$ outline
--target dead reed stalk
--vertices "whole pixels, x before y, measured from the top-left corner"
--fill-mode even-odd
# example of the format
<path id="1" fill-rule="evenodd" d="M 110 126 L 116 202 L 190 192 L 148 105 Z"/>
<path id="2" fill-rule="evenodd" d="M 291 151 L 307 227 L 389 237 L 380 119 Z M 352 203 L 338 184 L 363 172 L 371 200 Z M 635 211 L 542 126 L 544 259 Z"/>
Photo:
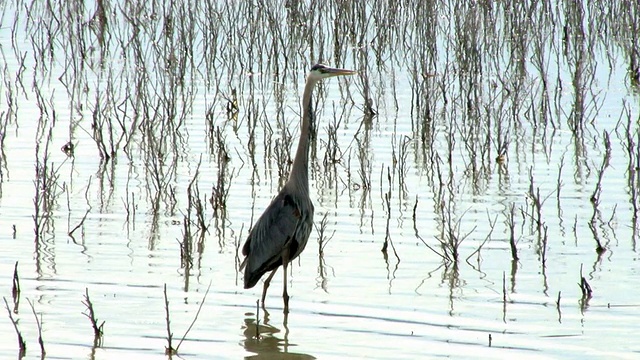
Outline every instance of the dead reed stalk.
<path id="1" fill-rule="evenodd" d="M 18 271 L 18 261 L 16 261 L 14 268 L 14 272 L 12 280 L 12 296 L 14 304 L 14 307 L 13 311 L 17 314 L 18 310 L 20 299 L 20 291 L 21 293 Z"/>
<path id="2" fill-rule="evenodd" d="M 516 246 L 517 243 L 515 239 L 515 204 L 511 203 L 509 208 L 509 212 L 507 215 L 506 220 L 509 230 L 509 241 L 511 253 L 512 260 L 517 262 L 519 259 Z"/>
<path id="3" fill-rule="evenodd" d="M 41 353 L 41 358 L 44 359 L 46 354 L 44 343 L 42 336 L 42 315 L 41 313 L 39 318 L 38 315 L 37 316 L 33 303 L 28 298 L 27 300 L 30 306 L 35 319 L 38 331 L 38 342 L 40 347 Z"/>
<path id="4" fill-rule="evenodd" d="M 592 289 L 585 277 L 583 276 L 582 271 L 582 265 L 581 263 L 580 272 L 580 281 L 577 285 L 581 288 L 582 296 L 579 302 L 581 310 L 584 311 L 588 306 L 589 301 L 592 297 Z"/>
<path id="5" fill-rule="evenodd" d="M 211 286 L 212 282 L 210 282 L 201 301 L 197 311 L 192 321 L 182 337 L 181 338 L 178 344 L 174 349 L 172 345 L 173 335 L 170 326 L 170 321 L 169 304 L 166 287 L 166 283 L 164 284 L 164 288 L 163 292 L 164 296 L 164 301 L 166 316 L 166 321 L 167 339 L 168 345 L 165 349 L 165 355 L 170 357 L 177 354 L 180 347 L 183 342 L 186 338 L 188 334 L 195 324 L 202 309 Z"/>
<path id="6" fill-rule="evenodd" d="M 168 346 L 165 347 L 165 355 L 172 356 L 177 354 L 177 350 L 173 348 L 172 344 L 173 334 L 170 328 L 170 322 L 169 303 L 167 295 L 167 288 L 165 282 L 163 291 L 164 297 L 164 301 L 166 316 L 166 320 L 167 340 Z"/>
<path id="7" fill-rule="evenodd" d="M 86 312 L 82 313 L 90 320 L 94 334 L 94 347 L 98 347 L 101 346 L 104 332 L 104 325 L 105 321 L 102 321 L 98 326 L 98 320 L 96 316 L 94 311 L 93 304 L 89 298 L 88 287 L 85 290 L 84 300 L 81 302 L 86 306 Z"/>
<path id="8" fill-rule="evenodd" d="M 18 327 L 18 321 L 13 317 L 12 312 L 9 307 L 8 303 L 5 297 L 3 297 L 5 304 L 6 309 L 10 320 L 13 326 L 15 331 L 18 338 L 18 342 L 19 348 L 18 358 L 20 359 L 25 356 L 26 352 L 26 343 Z"/>
<path id="9" fill-rule="evenodd" d="M 75 244 L 76 243 L 77 243 L 73 234 L 77 229 L 83 227 L 86 219 L 92 208 L 91 203 L 89 197 L 89 190 L 91 187 L 91 181 L 92 177 L 89 177 L 88 183 L 85 192 L 85 200 L 87 204 L 88 207 L 84 215 L 78 224 L 72 229 L 68 231 L 68 235 L 71 237 Z M 69 210 L 71 210 L 70 207 L 70 201 L 68 197 L 67 201 Z M 82 232 L 84 238 L 84 229 Z"/>
<path id="10" fill-rule="evenodd" d="M 391 210 L 391 206 L 392 182 L 391 171 L 389 167 L 387 167 L 387 178 L 389 187 L 387 192 L 383 194 L 383 198 L 386 209 L 387 216 L 386 221 L 385 239 L 381 251 L 386 259 L 387 253 L 387 249 L 390 244 L 396 258 L 400 263 L 400 259 L 398 255 L 394 244 L 391 238 L 390 229 Z M 382 178 L 382 171 L 381 176 Z"/>

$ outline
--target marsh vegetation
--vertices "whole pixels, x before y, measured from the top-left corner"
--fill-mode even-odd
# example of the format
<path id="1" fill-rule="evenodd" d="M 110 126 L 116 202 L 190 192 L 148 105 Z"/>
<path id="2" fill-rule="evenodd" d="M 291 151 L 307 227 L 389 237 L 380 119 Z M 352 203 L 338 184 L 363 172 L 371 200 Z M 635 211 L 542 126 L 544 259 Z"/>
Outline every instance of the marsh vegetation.
<path id="1" fill-rule="evenodd" d="M 0 342 L 0 356 L 113 358 L 119 356 L 174 355 L 171 328 L 190 329 L 179 350 L 195 358 L 217 353 L 224 357 L 280 352 L 305 357 L 463 356 L 471 352 L 486 357 L 553 355 L 578 358 L 587 351 L 595 356 L 630 356 L 640 348 L 627 340 L 639 319 L 640 291 L 636 288 L 640 203 L 640 2 L 548 1 L 473 2 L 456 0 L 423 2 L 247 1 L 0 1 L 0 237 L 2 244 L 0 287 L 7 313 L 0 325 L 4 337 Z M 306 71 L 315 61 L 358 70 L 359 75 L 322 84 L 314 94 L 316 115 L 311 138 L 310 173 L 316 223 L 307 250 L 291 267 L 292 307 L 288 324 L 283 324 L 279 308 L 271 315 L 254 312 L 258 292 L 242 291 L 238 249 L 261 211 L 286 180 L 299 130 L 300 96 Z"/>

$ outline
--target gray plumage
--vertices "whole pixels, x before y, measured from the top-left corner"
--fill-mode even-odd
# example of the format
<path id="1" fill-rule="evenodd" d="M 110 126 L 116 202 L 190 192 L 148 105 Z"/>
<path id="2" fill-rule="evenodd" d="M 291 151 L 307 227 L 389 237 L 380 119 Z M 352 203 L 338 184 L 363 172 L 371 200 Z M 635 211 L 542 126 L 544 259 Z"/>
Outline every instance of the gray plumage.
<path id="1" fill-rule="evenodd" d="M 284 276 L 284 313 L 288 313 L 287 274 L 288 263 L 300 255 L 307 243 L 312 228 L 314 208 L 309 196 L 308 177 L 308 162 L 311 108 L 311 93 L 316 83 L 322 79 L 334 76 L 356 74 L 351 70 L 333 68 L 320 64 L 315 64 L 307 75 L 306 83 L 302 99 L 302 117 L 300 138 L 291 171 L 287 182 L 253 226 L 241 252 L 246 257 L 240 267 L 244 272 L 244 288 L 252 288 L 266 272 L 272 271 L 269 277 L 265 280 L 262 297 L 263 308 L 267 290 L 271 280 L 279 266 L 283 266 Z"/>
<path id="2" fill-rule="evenodd" d="M 242 251 L 245 257 L 245 267 L 244 288 L 252 288 L 258 282 L 262 275 L 282 265 L 282 253 L 286 248 L 289 252 L 289 261 L 293 260 L 304 250 L 312 228 L 314 207 L 309 197 L 298 194 L 285 186 L 273 200 L 253 227 Z"/>

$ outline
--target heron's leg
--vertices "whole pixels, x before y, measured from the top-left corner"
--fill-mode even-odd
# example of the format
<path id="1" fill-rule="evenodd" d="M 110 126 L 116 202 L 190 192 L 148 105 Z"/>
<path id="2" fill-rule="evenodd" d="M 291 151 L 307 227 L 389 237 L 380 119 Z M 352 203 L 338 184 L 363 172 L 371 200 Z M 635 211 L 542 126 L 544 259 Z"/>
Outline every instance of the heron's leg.
<path id="1" fill-rule="evenodd" d="M 264 284 L 262 298 L 262 306 L 264 309 L 265 305 L 265 301 L 267 290 L 269 286 L 271 281 L 275 274 L 277 270 L 277 269 L 278 268 L 274 269 L 265 281 Z"/>
<path id="2" fill-rule="evenodd" d="M 289 251 L 287 248 L 282 254 L 283 267 L 284 279 L 284 288 L 283 295 L 284 305 L 284 309 L 283 313 L 288 315 L 289 311 L 289 307 L 288 309 L 289 301 L 289 296 L 287 292 L 287 270 L 289 259 Z"/>

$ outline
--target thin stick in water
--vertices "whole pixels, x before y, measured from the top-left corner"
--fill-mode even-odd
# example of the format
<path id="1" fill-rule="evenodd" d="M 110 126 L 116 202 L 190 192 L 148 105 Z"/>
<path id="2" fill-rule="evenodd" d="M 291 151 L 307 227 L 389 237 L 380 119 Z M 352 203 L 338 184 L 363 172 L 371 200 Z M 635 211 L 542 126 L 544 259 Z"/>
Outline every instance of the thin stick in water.
<path id="1" fill-rule="evenodd" d="M 40 318 L 39 318 L 35 311 L 34 304 L 30 301 L 32 300 L 27 299 L 32 310 L 34 317 L 35 317 L 38 330 L 38 342 L 40 346 L 41 352 L 41 358 L 45 358 L 46 352 L 44 346 L 44 342 L 42 336 L 41 316 Z"/>
<path id="2" fill-rule="evenodd" d="M 17 322 L 18 321 L 13 318 L 11 310 L 9 308 L 8 303 L 5 297 L 3 297 L 8 314 L 11 322 L 18 337 L 19 353 L 19 354 L 18 358 L 21 359 L 26 353 L 26 343 L 20 332 L 18 328 Z"/>

